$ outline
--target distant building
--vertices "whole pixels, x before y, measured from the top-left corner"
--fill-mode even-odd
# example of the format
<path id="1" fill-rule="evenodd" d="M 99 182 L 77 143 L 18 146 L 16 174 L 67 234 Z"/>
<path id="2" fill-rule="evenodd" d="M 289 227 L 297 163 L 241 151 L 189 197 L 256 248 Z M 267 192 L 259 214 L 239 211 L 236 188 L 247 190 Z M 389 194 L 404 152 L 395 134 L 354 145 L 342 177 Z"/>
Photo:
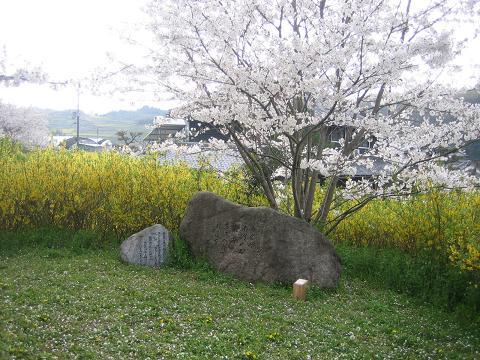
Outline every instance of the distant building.
<path id="1" fill-rule="evenodd" d="M 480 177 L 480 138 L 464 148 L 463 152 L 461 152 L 452 156 L 452 160 L 450 162 L 450 166 L 458 170 L 462 170 L 466 173 Z"/>
<path id="2" fill-rule="evenodd" d="M 113 145 L 111 141 L 106 139 L 96 138 L 79 137 L 78 142 L 78 148 L 82 150 L 93 152 L 108 151 L 112 149 Z M 49 143 L 55 147 L 63 146 L 67 149 L 72 149 L 76 148 L 77 144 L 77 136 L 52 136 Z"/>
<path id="3" fill-rule="evenodd" d="M 161 116 L 157 116 L 153 119 L 155 124 L 158 120 L 163 122 L 161 125 L 157 126 L 150 131 L 150 133 L 145 136 L 144 141 L 148 143 L 152 143 L 155 142 L 159 143 L 164 141 L 170 138 L 173 138 L 181 134 L 184 139 L 188 132 L 188 122 L 182 119 L 175 119 L 169 118 L 165 119 Z"/>
<path id="4" fill-rule="evenodd" d="M 155 142 L 160 143 L 168 139 L 173 139 L 177 137 L 179 142 L 183 143 L 207 141 L 212 138 L 226 140 L 229 138 L 222 134 L 215 128 L 211 125 L 207 123 L 198 121 L 191 119 L 176 119 L 168 117 L 156 116 L 154 119 L 154 123 L 159 123 L 161 124 L 152 129 L 150 133 L 145 136 L 144 142 L 151 143 Z"/>
<path id="5" fill-rule="evenodd" d="M 50 137 L 49 144 L 55 147 L 61 146 L 63 144 L 70 138 L 73 136 L 69 135 L 67 136 L 63 135 L 54 135 Z"/>
<path id="6" fill-rule="evenodd" d="M 196 151 L 179 152 L 174 150 L 167 151 L 160 154 L 158 161 L 161 164 L 185 164 L 194 169 L 205 169 L 214 170 L 220 172 L 224 172 L 230 169 L 239 167 L 243 165 L 243 161 L 240 154 L 234 149 L 222 150 L 223 151 L 212 149 L 206 144 Z M 185 146 L 192 148 L 199 145 L 196 143 L 186 143 Z"/>
<path id="7" fill-rule="evenodd" d="M 470 145 L 466 148 L 466 152 L 468 160 L 471 162 L 472 170 L 472 172 L 478 176 L 480 176 L 480 139 Z"/>
<path id="8" fill-rule="evenodd" d="M 113 148 L 113 144 L 111 140 L 100 138 L 89 138 L 97 143 L 102 146 L 103 150 L 108 151 L 112 150 Z"/>
<path id="9" fill-rule="evenodd" d="M 172 138 L 179 145 L 186 147 L 187 151 L 183 152 L 179 151 L 171 150 L 164 152 L 159 156 L 158 161 L 163 164 L 182 163 L 197 169 L 202 168 L 206 168 L 221 172 L 223 172 L 233 167 L 239 166 L 243 163 L 240 155 L 235 149 L 229 149 L 225 151 L 220 151 L 212 149 L 208 144 L 209 139 L 218 139 L 227 140 L 228 137 L 220 133 L 219 131 L 209 124 L 191 119 L 177 119 L 159 116 L 154 118 L 154 123 L 159 124 L 143 139 L 147 143 L 160 143 Z"/>
<path id="10" fill-rule="evenodd" d="M 103 147 L 95 141 L 89 138 L 83 137 L 79 137 L 78 142 L 78 149 L 93 152 L 99 152 L 103 151 Z M 71 137 L 65 141 L 65 148 L 70 150 L 71 149 L 75 149 L 77 146 L 77 138 L 75 137 Z"/>

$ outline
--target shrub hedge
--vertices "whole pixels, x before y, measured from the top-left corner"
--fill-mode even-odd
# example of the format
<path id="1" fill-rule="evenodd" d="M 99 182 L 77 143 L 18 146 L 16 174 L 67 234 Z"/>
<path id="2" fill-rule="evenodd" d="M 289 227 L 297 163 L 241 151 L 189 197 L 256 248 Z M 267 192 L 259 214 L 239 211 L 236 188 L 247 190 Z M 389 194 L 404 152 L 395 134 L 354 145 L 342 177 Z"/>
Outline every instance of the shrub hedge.
<path id="1" fill-rule="evenodd" d="M 252 206 L 264 204 L 262 196 L 250 192 L 240 173 L 233 173 L 220 177 L 210 171 L 192 169 L 182 165 L 159 165 L 154 156 L 148 156 L 137 158 L 113 152 L 91 153 L 49 149 L 37 150 L 25 153 L 17 146 L 6 141 L 0 143 L 0 225 L 0 229 L 8 230 L 29 227 L 57 226 L 76 230 L 84 229 L 107 235 L 114 234 L 120 238 L 156 223 L 160 223 L 175 232 L 178 228 L 189 199 L 197 191 L 212 191 L 233 201 Z"/>
<path id="2" fill-rule="evenodd" d="M 153 155 L 136 158 L 113 152 L 91 153 L 49 149 L 41 149 L 25 152 L 17 145 L 3 139 L 0 144 L 0 229 L 7 230 L 53 226 L 77 230 L 84 229 L 100 234 L 105 238 L 113 234 L 121 238 L 155 223 L 161 223 L 174 232 L 178 229 L 189 199 L 195 191 L 205 190 L 214 192 L 235 202 L 251 206 L 266 205 L 266 201 L 240 171 L 234 171 L 222 177 L 210 171 L 192 169 L 183 165 L 160 165 Z M 412 253 L 427 251 L 436 259 L 449 262 L 462 271 L 472 273 L 478 281 L 480 270 L 480 193 L 454 191 L 447 193 L 437 191 L 401 200 L 378 200 L 372 202 L 340 224 L 331 237 L 335 242 L 347 242 L 355 245 L 396 248 Z M 287 209 L 288 196 L 284 196 L 285 202 L 281 207 Z"/>

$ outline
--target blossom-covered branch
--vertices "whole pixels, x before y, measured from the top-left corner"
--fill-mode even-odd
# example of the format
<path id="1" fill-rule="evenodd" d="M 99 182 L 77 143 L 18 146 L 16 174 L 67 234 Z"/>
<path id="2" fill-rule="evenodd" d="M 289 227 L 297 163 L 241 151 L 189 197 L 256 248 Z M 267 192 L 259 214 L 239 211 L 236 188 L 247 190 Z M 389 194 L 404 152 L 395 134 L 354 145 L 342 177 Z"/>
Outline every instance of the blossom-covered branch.
<path id="1" fill-rule="evenodd" d="M 179 97 L 186 105 L 176 111 L 177 116 L 188 116 L 213 125 L 228 135 L 261 185 L 272 208 L 279 208 L 275 187 L 266 166 L 277 168 L 286 167 L 291 177 L 289 182 L 294 200 L 294 215 L 307 221 L 327 223 L 332 206 L 338 196 L 357 197 L 361 205 L 373 198 L 399 191 L 405 194 L 434 183 L 450 186 L 473 186 L 479 180 L 461 171 L 446 167 L 441 158 L 480 137 L 480 108 L 458 97 L 456 91 L 438 81 L 444 73 L 454 71 L 451 61 L 461 50 L 464 42 L 456 40 L 455 27 L 460 17 L 466 22 L 480 11 L 477 1 L 446 1 L 416 2 L 409 0 L 385 1 L 316 1 L 312 0 L 234 1 L 153 0 L 148 10 L 152 18 L 151 29 L 158 43 L 149 68 L 165 89 Z M 320 179 L 328 185 L 318 207 L 313 208 Z M 340 182 L 347 185 L 340 194 L 337 189 Z"/>

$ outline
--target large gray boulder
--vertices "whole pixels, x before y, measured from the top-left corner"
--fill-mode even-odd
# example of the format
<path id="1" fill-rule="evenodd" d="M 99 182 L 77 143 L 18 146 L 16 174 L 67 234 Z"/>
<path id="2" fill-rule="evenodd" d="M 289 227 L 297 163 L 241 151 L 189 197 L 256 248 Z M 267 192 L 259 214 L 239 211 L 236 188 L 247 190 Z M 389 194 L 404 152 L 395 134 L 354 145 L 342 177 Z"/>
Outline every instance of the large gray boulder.
<path id="1" fill-rule="evenodd" d="M 130 237 L 121 243 L 120 250 L 120 256 L 123 261 L 134 264 L 151 266 L 156 267 L 161 266 L 167 259 L 168 251 L 170 240 L 170 235 L 167 229 L 158 223 L 130 236 Z"/>
<path id="2" fill-rule="evenodd" d="M 341 270 L 339 258 L 333 247 L 324 236 L 310 225 L 298 219 L 277 212 L 272 209 L 263 207 L 251 208 L 235 204 L 211 193 L 199 192 L 194 195 L 190 201 L 184 218 L 180 226 L 180 235 L 186 242 L 195 257 L 205 258 L 219 270 L 244 280 L 251 281 L 280 282 L 291 283 L 300 278 L 306 279 L 322 287 L 333 287 L 337 284 Z"/>

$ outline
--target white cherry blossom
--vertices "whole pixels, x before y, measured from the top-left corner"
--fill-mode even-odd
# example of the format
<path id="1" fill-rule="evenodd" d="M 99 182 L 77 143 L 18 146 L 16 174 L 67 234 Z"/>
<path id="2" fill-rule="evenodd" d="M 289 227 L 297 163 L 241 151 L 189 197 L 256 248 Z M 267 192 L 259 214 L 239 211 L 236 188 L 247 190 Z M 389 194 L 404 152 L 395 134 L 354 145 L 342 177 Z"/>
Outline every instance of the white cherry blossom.
<path id="1" fill-rule="evenodd" d="M 175 116 L 188 116 L 214 125 L 229 135 L 247 165 L 259 181 L 272 208 L 279 209 L 278 196 L 271 176 L 279 167 L 288 169 L 294 204 L 294 215 L 312 223 L 324 223 L 333 228 L 340 221 L 375 197 L 408 194 L 435 184 L 447 188 L 476 186 L 477 180 L 445 166 L 440 159 L 473 140 L 480 138 L 480 110 L 478 105 L 467 104 L 451 89 L 440 82 L 441 75 L 455 70 L 451 62 L 465 44 L 455 33 L 460 21 L 473 24 L 480 8 L 477 1 L 354 0 L 350 1 L 318 0 L 235 1 L 153 0 L 148 8 L 152 21 L 150 28 L 157 42 L 152 48 L 150 72 L 154 74 L 156 84 L 183 101 L 185 105 L 173 112 Z M 332 208 L 342 197 L 355 198 L 357 202 L 353 209 L 332 218 L 328 216 Z M 312 200 L 321 177 L 327 185 L 320 207 L 314 209 Z M 361 169 L 371 169 L 371 176 L 357 182 Z M 343 132 L 343 139 L 331 140 L 335 131 Z M 341 181 L 346 181 L 345 190 L 335 191 Z"/>

